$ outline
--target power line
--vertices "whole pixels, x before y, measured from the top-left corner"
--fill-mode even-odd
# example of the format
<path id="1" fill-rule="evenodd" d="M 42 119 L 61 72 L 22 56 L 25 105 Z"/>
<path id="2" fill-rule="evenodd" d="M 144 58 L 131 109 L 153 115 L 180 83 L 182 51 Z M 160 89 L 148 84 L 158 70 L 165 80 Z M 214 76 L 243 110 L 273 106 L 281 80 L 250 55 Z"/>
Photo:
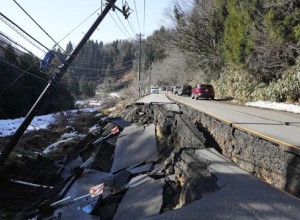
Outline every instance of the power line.
<path id="1" fill-rule="evenodd" d="M 59 45 L 60 44 L 56 42 L 43 28 L 28 14 L 30 13 L 27 13 L 25 9 L 15 0 L 13 0 L 20 8 L 26 15 L 28 15 L 31 20 L 45 33 L 55 44 L 56 45 L 65 52 L 63 48 Z"/>
<path id="2" fill-rule="evenodd" d="M 78 25 L 73 29 L 64 37 L 57 43 L 60 43 L 62 41 L 73 32 L 86 21 L 91 17 L 98 11 L 102 8 L 101 7 L 99 8 L 95 11 L 89 16 Z"/>
<path id="3" fill-rule="evenodd" d="M 129 16 L 129 19 L 132 26 L 135 31 L 134 21 L 133 23 L 132 16 Z M 136 31 L 133 32 L 136 33 Z"/>
<path id="4" fill-rule="evenodd" d="M 98 64 L 106 65 L 110 64 L 114 64 L 115 66 L 120 64 L 123 65 L 132 62 L 136 60 L 136 58 L 132 58 L 132 59 L 125 62 L 119 63 L 107 62 L 108 63 L 95 61 L 94 60 L 84 59 L 76 58 L 74 59 L 88 61 Z M 82 69 L 94 71 L 98 71 L 100 69 L 92 68 L 78 67 L 74 66 L 70 66 L 70 68 L 77 69 Z M 4 41 L 0 39 L 0 42 L 4 43 L 4 44 L 12 46 L 13 48 L 14 49 L 26 54 L 26 53 L 15 47 Z M 25 48 L 22 48 L 27 51 L 30 56 L 39 60 L 40 61 L 42 60 L 36 56 L 32 54 L 31 53 L 30 51 Z M 23 47 L 17 43 L 13 41 L 8 37 L 0 32 L 0 36 L 1 35 L 5 37 L 10 41 L 11 41 L 15 44 L 16 44 L 21 47 Z M 55 67 L 59 67 L 57 65 L 51 64 L 51 66 Z M 1 47 L 2 49 L 7 51 L 5 48 Z M 64 55 L 65 54 L 61 54 L 57 53 L 60 55 Z M 41 71 L 39 72 L 43 73 L 45 72 Z M 10 51 L 8 51 L 8 52 L 12 53 Z M 48 73 L 44 73 L 47 74 L 48 76 Z"/>
<path id="5" fill-rule="evenodd" d="M 90 68 L 84 68 L 78 67 L 70 66 L 70 68 L 82 70 L 87 70 L 96 71 L 100 71 L 98 70 L 102 71 L 102 69 Z M 118 68 L 113 68 L 112 71 L 124 70 L 125 69 L 133 66 L 133 64 L 130 64 L 124 67 Z"/>
<path id="6" fill-rule="evenodd" d="M 16 78 L 10 85 L 8 85 L 0 94 L 1 97 L 8 89 L 14 85 L 14 83 L 16 83 L 19 79 L 25 75 L 25 70 L 22 74 L 22 76 L 21 74 L 18 78 L 17 76 L 17 80 Z M 30 68 L 30 66 L 26 71 L 27 72 Z"/>
<path id="7" fill-rule="evenodd" d="M 126 36 L 126 38 L 130 38 L 130 36 L 128 37 L 128 36 L 120 27 L 116 21 L 110 13 L 109 14 L 111 18 L 112 18 L 114 22 L 122 33 Z"/>
<path id="8" fill-rule="evenodd" d="M 100 82 L 98 81 L 103 80 L 107 78 L 117 79 L 122 77 L 123 75 L 124 77 L 124 73 L 119 73 L 117 74 L 107 76 L 91 77 L 85 77 L 87 76 L 82 77 L 72 76 L 76 79 L 80 79 L 78 80 L 73 80 L 62 82 L 59 83 L 62 84 L 68 84 L 73 82 L 77 82 L 82 80 L 83 81 L 88 82 L 88 80 L 92 81 Z M 87 80 L 85 80 L 86 78 Z"/>
<path id="9" fill-rule="evenodd" d="M 128 19 L 127 20 L 127 21 L 133 33 L 134 35 L 135 33 L 135 32 Z"/>
<path id="10" fill-rule="evenodd" d="M 43 50 L 33 42 L 27 37 L 19 30 L 16 29 L 12 24 L 12 22 L 5 16 L 0 12 L 0 19 L 7 25 L 22 37 L 35 47 L 44 53 L 47 53 Z M 10 21 L 11 23 L 9 23 Z"/>
<path id="11" fill-rule="evenodd" d="M 124 25 L 117 12 L 114 13 L 117 15 L 118 19 L 119 20 L 123 27 L 130 37 L 131 38 L 133 38 L 130 34 L 127 29 Z"/>
<path id="12" fill-rule="evenodd" d="M 14 41 L 10 38 L 6 36 L 6 35 L 1 32 L 0 31 L 0 35 L 1 35 L 7 39 L 12 43 L 13 43 L 18 46 L 22 48 L 24 50 L 30 54 L 32 54 L 31 50 L 30 52 L 29 50 L 18 43 Z M 4 41 L 3 41 L 0 39 L 1 42 L 7 45 L 12 45 L 8 43 Z M 15 49 L 21 52 L 25 53 L 26 52 L 22 51 L 19 49 L 15 47 L 12 47 Z M 31 55 L 35 57 L 37 56 L 33 55 Z"/>
<path id="13" fill-rule="evenodd" d="M 0 62 L 4 63 L 18 70 L 23 72 L 36 78 L 43 81 L 48 82 L 48 81 L 31 73 L 25 70 L 23 70 L 5 61 L 1 59 L 0 58 Z"/>
<path id="14" fill-rule="evenodd" d="M 26 54 L 28 53 L 26 53 L 24 52 L 15 47 L 14 47 L 7 43 L 1 40 L 0 41 L 7 45 L 9 45 L 14 49 L 15 49 L 21 52 L 22 53 Z M 1 47 L 3 51 L 4 50 L 12 54 L 12 52 L 1 46 L 0 45 L 0 49 Z M 38 61 L 42 61 L 37 57 L 33 55 L 29 54 L 27 55 L 31 56 L 33 58 L 37 59 Z M 38 72 L 40 72 L 48 76 L 49 76 L 49 74 L 45 72 L 41 71 Z M 30 67 L 30 68 L 34 66 L 34 62 Z"/>
<path id="15" fill-rule="evenodd" d="M 144 1 L 144 14 L 143 27 L 143 34 L 145 34 L 145 24 L 146 14 L 145 16 L 146 12 L 146 4 L 145 0 Z"/>
<path id="16" fill-rule="evenodd" d="M 0 15 L 8 21 L 15 26 L 29 37 L 41 46 L 43 47 L 48 51 L 50 51 L 47 47 L 32 36 L 29 34 L 23 29 L 18 25 L 3 14 L 0 12 Z"/>
<path id="17" fill-rule="evenodd" d="M 137 21 L 140 33 L 141 33 L 141 30 L 138 16 L 136 4 L 136 1 L 134 0 L 135 9 Z"/>

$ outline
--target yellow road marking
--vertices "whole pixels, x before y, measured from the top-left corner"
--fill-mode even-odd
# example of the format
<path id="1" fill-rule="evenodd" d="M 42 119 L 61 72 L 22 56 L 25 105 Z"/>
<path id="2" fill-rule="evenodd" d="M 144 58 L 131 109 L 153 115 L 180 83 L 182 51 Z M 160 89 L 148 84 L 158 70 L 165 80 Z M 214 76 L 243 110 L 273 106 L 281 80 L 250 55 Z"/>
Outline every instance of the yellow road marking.
<path id="1" fill-rule="evenodd" d="M 192 108 L 197 111 L 199 111 L 205 114 L 213 117 L 214 118 L 229 124 L 233 126 L 234 127 L 239 128 L 243 130 L 248 131 L 248 132 L 256 135 L 263 138 L 276 143 L 279 144 L 283 145 L 287 147 L 297 149 L 295 150 L 300 150 L 300 146 L 296 146 L 283 141 L 277 139 L 253 130 L 245 127 L 226 119 L 219 116 L 213 113 L 198 109 L 188 104 L 188 106 Z M 187 103 L 182 103 L 185 104 Z"/>

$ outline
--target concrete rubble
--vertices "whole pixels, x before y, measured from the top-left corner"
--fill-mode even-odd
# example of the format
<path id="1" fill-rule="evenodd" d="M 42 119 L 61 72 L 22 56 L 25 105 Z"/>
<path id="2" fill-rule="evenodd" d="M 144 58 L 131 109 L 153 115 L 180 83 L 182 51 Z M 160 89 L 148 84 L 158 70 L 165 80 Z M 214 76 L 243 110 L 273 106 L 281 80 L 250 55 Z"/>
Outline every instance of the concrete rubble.
<path id="1" fill-rule="evenodd" d="M 142 101 L 127 107 L 121 118 L 107 118 L 112 121 L 103 128 L 102 136 L 108 138 L 96 144 L 86 144 L 85 150 L 64 165 L 61 174 L 64 179 L 69 178 L 69 187 L 63 189 L 62 198 L 70 196 L 77 197 L 88 193 L 90 188 L 98 184 L 104 183 L 105 187 L 102 193 L 94 197 L 90 197 L 55 210 L 53 217 L 59 219 L 146 219 L 196 219 L 200 217 L 204 219 L 231 219 L 241 215 L 242 217 L 275 218 L 292 210 L 292 217 L 296 216 L 298 212 L 296 208 L 298 203 L 295 198 L 287 197 L 281 192 L 275 191 L 269 186 L 232 164 L 223 156 L 219 154 L 219 145 L 211 140 L 211 136 L 205 129 L 195 122 L 196 114 L 189 114 L 193 117 L 187 117 L 186 111 L 190 111 L 170 101 L 166 104 Z M 263 208 L 268 209 L 264 196 L 268 194 L 278 204 L 285 208 L 272 209 L 277 215 L 266 214 L 260 207 L 259 198 L 263 203 Z M 121 131 L 118 135 L 109 137 L 110 130 L 117 125 Z M 91 158 L 93 159 L 88 168 L 80 166 L 83 161 L 87 161 Z M 264 195 L 256 191 L 260 187 Z M 230 207 L 230 200 L 234 203 L 235 207 Z M 233 170 L 239 175 L 232 175 Z M 239 195 L 249 200 L 243 200 Z M 245 191 L 244 185 L 248 186 Z M 254 185 L 249 185 L 247 181 Z"/>

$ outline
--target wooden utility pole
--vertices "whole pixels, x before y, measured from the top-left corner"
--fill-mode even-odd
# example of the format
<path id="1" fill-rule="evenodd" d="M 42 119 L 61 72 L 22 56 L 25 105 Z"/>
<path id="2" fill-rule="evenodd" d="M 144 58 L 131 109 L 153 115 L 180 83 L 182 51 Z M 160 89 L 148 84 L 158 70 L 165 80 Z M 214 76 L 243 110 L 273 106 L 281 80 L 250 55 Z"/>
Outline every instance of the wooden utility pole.
<path id="1" fill-rule="evenodd" d="M 106 6 L 102 12 L 84 36 L 77 46 L 72 52 L 66 59 L 63 65 L 60 66 L 56 71 L 55 75 L 51 79 L 44 90 L 39 97 L 26 116 L 24 120 L 10 140 L 1 153 L 0 158 L 0 164 L 3 164 L 8 157 L 11 152 L 14 148 L 35 116 L 36 113 L 41 105 L 46 99 L 50 93 L 52 88 L 57 84 L 60 79 L 67 70 L 84 45 L 108 13 L 114 6 L 114 5 L 117 0 L 107 0 Z"/>
<path id="2" fill-rule="evenodd" d="M 138 78 L 137 76 L 138 80 L 138 86 L 137 84 L 138 88 L 138 98 L 142 97 L 141 96 L 140 82 L 141 68 L 141 44 L 142 34 L 140 34 L 138 35 L 139 39 L 139 54 L 138 69 Z"/>

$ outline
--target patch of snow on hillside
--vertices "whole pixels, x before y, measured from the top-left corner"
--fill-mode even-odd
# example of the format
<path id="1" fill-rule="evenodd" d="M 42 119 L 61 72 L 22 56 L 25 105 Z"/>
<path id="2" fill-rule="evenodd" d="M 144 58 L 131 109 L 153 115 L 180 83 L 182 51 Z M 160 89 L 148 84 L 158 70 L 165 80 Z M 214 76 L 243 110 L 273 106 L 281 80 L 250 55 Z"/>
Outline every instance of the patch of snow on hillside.
<path id="1" fill-rule="evenodd" d="M 89 133 L 92 133 L 98 130 L 98 129 L 101 127 L 97 124 L 93 126 L 89 129 Z"/>
<path id="2" fill-rule="evenodd" d="M 25 132 L 34 131 L 42 129 L 47 129 L 50 125 L 55 123 L 57 117 L 61 116 L 62 115 L 68 118 L 68 122 L 72 123 L 73 116 L 81 112 L 88 113 L 90 113 L 98 110 L 102 107 L 98 107 L 94 106 L 96 107 L 83 108 L 83 109 L 72 110 L 61 112 L 40 116 L 36 116 L 28 127 Z M 14 119 L 6 119 L 0 120 L 0 137 L 3 137 L 12 136 L 16 131 L 23 121 L 24 117 L 20 118 Z"/>
<path id="3" fill-rule="evenodd" d="M 80 134 L 76 131 L 72 131 L 74 132 L 65 133 L 61 135 L 61 138 L 64 139 L 73 138 L 77 137 L 82 138 L 86 136 L 82 134 Z"/>
<path id="4" fill-rule="evenodd" d="M 81 106 L 85 107 L 92 106 L 96 106 L 100 107 L 101 106 L 103 102 L 98 100 L 77 100 L 75 103 L 76 106 Z"/>
<path id="5" fill-rule="evenodd" d="M 249 106 L 264 108 L 273 109 L 274 109 L 278 110 L 291 112 L 296 113 L 300 113 L 300 105 L 289 104 L 285 103 L 268 102 L 262 101 L 259 101 L 255 102 L 249 102 L 244 105 Z"/>
<path id="6" fill-rule="evenodd" d="M 58 148 L 61 144 L 72 140 L 74 138 L 72 137 L 73 138 L 68 138 L 64 140 L 59 141 L 52 144 L 45 148 L 42 152 L 44 154 L 48 154 L 52 152 Z"/>
<path id="7" fill-rule="evenodd" d="M 10 119 L 0 120 L 0 137 L 4 137 L 13 135 L 22 122 L 23 122 L 24 118 L 18 118 L 16 119 Z M 55 119 L 55 114 L 47 114 L 49 115 L 40 116 L 36 116 L 28 127 L 26 131 L 26 132 L 35 130 L 46 129 L 49 125 L 54 123 Z"/>
<path id="8" fill-rule="evenodd" d="M 117 93 L 110 93 L 110 96 L 113 97 L 120 98 L 120 95 Z"/>

